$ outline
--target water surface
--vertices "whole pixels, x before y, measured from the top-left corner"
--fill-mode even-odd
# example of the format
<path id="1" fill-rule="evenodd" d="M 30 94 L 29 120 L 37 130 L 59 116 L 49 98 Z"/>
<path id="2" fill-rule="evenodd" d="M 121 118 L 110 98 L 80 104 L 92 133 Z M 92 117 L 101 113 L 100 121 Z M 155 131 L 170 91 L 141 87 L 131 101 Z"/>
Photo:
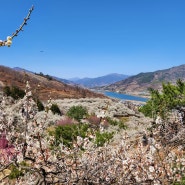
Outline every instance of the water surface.
<path id="1" fill-rule="evenodd" d="M 147 98 L 136 96 L 125 94 L 123 94 L 115 92 L 105 91 L 104 94 L 109 97 L 114 98 L 120 99 L 123 100 L 129 100 L 140 101 L 145 102 L 149 99 Z"/>

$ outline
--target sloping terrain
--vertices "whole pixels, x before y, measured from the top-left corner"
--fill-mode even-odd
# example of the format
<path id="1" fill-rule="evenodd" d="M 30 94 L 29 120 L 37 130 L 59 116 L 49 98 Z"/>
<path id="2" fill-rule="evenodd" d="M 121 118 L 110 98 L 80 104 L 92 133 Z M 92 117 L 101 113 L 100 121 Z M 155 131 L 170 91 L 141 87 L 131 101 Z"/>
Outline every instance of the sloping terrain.
<path id="1" fill-rule="evenodd" d="M 47 100 L 49 96 L 53 99 L 74 98 L 96 97 L 105 97 L 101 94 L 98 94 L 87 89 L 82 88 L 77 86 L 68 85 L 59 81 L 42 76 L 27 72 L 13 70 L 13 69 L 4 66 L 0 66 L 0 87 L 1 91 L 4 86 L 16 86 L 24 90 L 25 89 L 26 81 L 29 81 L 30 85 L 32 89 L 32 93 L 39 97 L 42 100 Z"/>
<path id="2" fill-rule="evenodd" d="M 58 81 L 62 82 L 66 84 L 75 85 L 73 84 L 76 84 L 71 81 L 61 78 L 53 76 L 50 77 Z M 31 73 L 36 74 L 35 72 L 31 71 L 18 67 L 14 67 L 13 69 L 17 71 L 19 71 Z M 43 74 L 41 71 L 40 74 Z"/>
<path id="3" fill-rule="evenodd" d="M 76 105 L 82 105 L 88 108 L 88 112 L 91 117 L 87 115 L 78 122 L 74 119 L 72 123 L 67 122 L 70 120 L 64 111 L 64 115 L 54 114 L 50 111 L 43 111 L 37 112 L 36 104 L 30 96 L 26 96 L 17 101 L 13 101 L 11 97 L 4 97 L 0 95 L 0 184 L 13 184 L 17 185 L 34 184 L 53 184 L 64 185 L 71 184 L 82 185 L 89 184 L 142 185 L 157 185 L 184 184 L 184 178 L 185 170 L 184 166 L 185 160 L 185 133 L 184 123 L 177 117 L 172 116 L 173 120 L 168 120 L 168 122 L 164 122 L 160 118 L 155 121 L 144 117 L 135 106 L 131 109 L 121 102 L 113 100 L 96 98 L 90 99 L 76 99 L 60 100 L 56 102 L 62 110 L 69 110 L 69 107 Z M 22 112 L 22 107 L 27 107 L 27 113 Z M 99 119 L 102 115 L 104 119 Z"/>
<path id="4" fill-rule="evenodd" d="M 162 85 L 162 83 L 165 83 L 170 82 L 174 84 L 178 79 L 185 80 L 185 65 L 180 65 L 180 66 L 169 68 L 171 69 L 159 70 L 154 72 L 140 73 L 134 76 L 132 76 L 126 79 L 115 83 L 108 86 L 104 87 L 104 90 L 117 91 L 122 93 L 135 94 L 143 94 L 147 93 L 148 88 L 161 89 Z"/>

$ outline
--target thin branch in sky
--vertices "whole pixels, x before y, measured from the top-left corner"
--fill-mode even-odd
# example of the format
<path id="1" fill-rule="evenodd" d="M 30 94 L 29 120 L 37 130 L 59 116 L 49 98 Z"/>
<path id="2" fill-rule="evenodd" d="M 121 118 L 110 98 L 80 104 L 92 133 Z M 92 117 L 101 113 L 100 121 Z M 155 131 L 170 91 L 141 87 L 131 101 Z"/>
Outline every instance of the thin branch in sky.
<path id="1" fill-rule="evenodd" d="M 11 36 L 7 36 L 7 39 L 3 41 L 1 39 L 0 42 L 0 48 L 2 46 L 6 46 L 10 47 L 12 43 L 12 39 L 16 36 L 18 36 L 18 35 L 22 30 L 23 32 L 23 27 L 27 25 L 27 22 L 30 18 L 31 14 L 34 9 L 34 6 L 32 6 L 29 10 L 29 11 L 26 17 L 25 17 L 23 22 L 20 26 L 15 32 L 15 34 L 14 32 Z"/>

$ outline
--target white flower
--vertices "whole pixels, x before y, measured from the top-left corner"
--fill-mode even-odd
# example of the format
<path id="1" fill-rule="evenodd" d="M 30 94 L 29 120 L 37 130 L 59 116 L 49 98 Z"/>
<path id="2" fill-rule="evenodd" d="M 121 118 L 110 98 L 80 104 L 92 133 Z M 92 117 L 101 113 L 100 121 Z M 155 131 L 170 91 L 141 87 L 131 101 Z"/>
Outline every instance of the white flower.
<path id="1" fill-rule="evenodd" d="M 106 176 L 106 180 L 107 182 L 110 181 L 110 177 Z"/>
<path id="2" fill-rule="evenodd" d="M 10 41 L 8 40 L 12 41 L 12 37 L 11 36 L 7 36 L 7 41 Z"/>
<path id="3" fill-rule="evenodd" d="M 7 40 L 6 45 L 6 46 L 10 47 L 12 43 L 12 41 L 11 40 Z"/>
<path id="4" fill-rule="evenodd" d="M 150 165 L 149 170 L 151 173 L 155 171 L 154 167 L 152 165 L 151 167 Z"/>

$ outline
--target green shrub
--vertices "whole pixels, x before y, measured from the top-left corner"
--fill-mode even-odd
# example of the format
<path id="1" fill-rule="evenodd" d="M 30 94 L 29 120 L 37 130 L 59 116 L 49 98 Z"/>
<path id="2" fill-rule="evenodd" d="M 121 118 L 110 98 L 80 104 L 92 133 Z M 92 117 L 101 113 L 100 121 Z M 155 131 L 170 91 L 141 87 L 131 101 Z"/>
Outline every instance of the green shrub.
<path id="1" fill-rule="evenodd" d="M 114 120 L 109 117 L 106 118 L 109 124 L 113 126 L 117 126 L 121 129 L 126 129 L 127 127 L 125 124 L 126 120 L 127 121 L 129 120 L 125 118 L 121 118 L 123 119 L 116 121 L 118 120 Z"/>
<path id="2" fill-rule="evenodd" d="M 11 172 L 9 175 L 9 179 L 14 179 L 24 175 L 23 172 L 18 169 L 15 165 L 11 165 L 11 170 L 10 168 Z"/>
<path id="3" fill-rule="evenodd" d="M 50 75 L 46 74 L 48 75 L 44 75 L 41 71 L 40 73 L 35 73 L 35 75 L 38 75 L 43 77 L 50 81 L 50 80 L 54 80 L 53 79 Z"/>
<path id="4" fill-rule="evenodd" d="M 11 94 L 11 90 L 9 86 L 5 86 L 3 90 L 4 94 L 8 96 L 12 95 Z"/>
<path id="5" fill-rule="evenodd" d="M 50 80 L 54 80 L 53 79 L 51 76 L 47 75 L 44 76 L 50 81 Z"/>
<path id="6" fill-rule="evenodd" d="M 98 131 L 97 133 L 96 131 L 96 135 L 95 144 L 98 146 L 96 147 L 100 147 L 103 146 L 107 141 L 107 143 L 113 138 L 113 134 L 115 133 L 111 132 L 112 133 L 105 132 L 101 133 Z"/>
<path id="7" fill-rule="evenodd" d="M 149 89 L 150 95 L 151 98 L 148 100 L 146 104 L 139 109 L 139 111 L 143 113 L 146 116 L 156 118 L 158 112 L 163 119 L 166 119 L 168 116 L 168 112 L 179 107 L 184 106 L 185 106 L 185 84 L 181 79 L 177 80 L 176 85 L 170 84 L 172 83 L 163 83 L 162 86 L 162 91 L 156 90 L 151 88 Z"/>
<path id="8" fill-rule="evenodd" d="M 74 118 L 76 120 L 80 122 L 81 120 L 82 119 L 86 116 L 88 115 L 87 109 L 85 107 L 81 106 L 73 106 L 68 110 L 67 114 L 70 118 Z"/>
<path id="9" fill-rule="evenodd" d="M 119 121 L 118 125 L 120 129 L 126 129 L 127 127 L 123 121 Z"/>
<path id="10" fill-rule="evenodd" d="M 23 98 L 25 96 L 25 92 L 19 88 L 15 86 L 13 86 L 10 88 L 9 86 L 5 86 L 3 90 L 3 93 L 4 91 L 5 95 L 10 96 L 14 99 L 16 100 L 20 98 Z"/>
<path id="11" fill-rule="evenodd" d="M 52 114 L 57 114 L 62 115 L 62 114 L 57 104 L 52 104 L 50 110 L 54 113 Z"/>
<path id="12" fill-rule="evenodd" d="M 76 125 L 67 125 L 63 126 L 58 126 L 55 131 L 54 135 L 55 137 L 57 147 L 60 143 L 62 143 L 68 147 L 72 147 L 72 141 L 75 139 Z"/>
<path id="13" fill-rule="evenodd" d="M 36 101 L 38 109 L 38 111 L 44 111 L 44 109 L 45 109 L 43 104 L 38 98 Z"/>
<path id="14" fill-rule="evenodd" d="M 87 131 L 89 127 L 88 125 L 84 124 L 70 124 L 66 125 L 60 125 L 56 127 L 54 131 L 50 131 L 50 135 L 53 135 L 55 138 L 55 143 L 57 147 L 60 143 L 62 143 L 66 146 L 71 148 L 74 140 L 75 142 L 77 138 L 77 136 L 79 136 L 85 139 Z"/>
<path id="15" fill-rule="evenodd" d="M 109 117 L 106 117 L 106 118 L 110 125 L 115 126 L 119 125 L 118 124 L 118 121 L 114 120 Z"/>

